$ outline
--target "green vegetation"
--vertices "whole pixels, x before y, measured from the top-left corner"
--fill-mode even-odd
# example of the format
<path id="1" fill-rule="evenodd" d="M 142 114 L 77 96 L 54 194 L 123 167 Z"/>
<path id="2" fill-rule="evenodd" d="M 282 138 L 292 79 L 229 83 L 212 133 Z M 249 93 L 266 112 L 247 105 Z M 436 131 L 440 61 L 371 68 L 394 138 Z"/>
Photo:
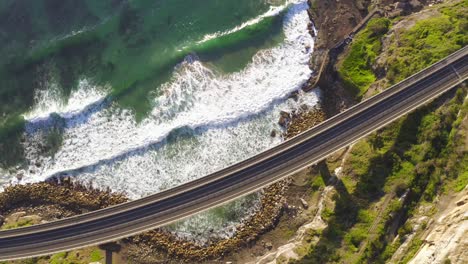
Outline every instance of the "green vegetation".
<path id="1" fill-rule="evenodd" d="M 417 21 L 415 25 L 411 28 L 396 32 L 391 37 L 388 48 L 384 53 L 386 60 L 384 65 L 379 65 L 378 69 L 385 69 L 386 78 L 390 84 L 394 84 L 427 67 L 468 44 L 468 1 L 462 1 L 456 4 L 439 8 L 440 14 L 427 19 Z M 391 21 L 384 18 L 376 18 L 370 20 L 365 29 L 356 35 L 351 45 L 350 50 L 338 68 L 338 72 L 346 86 L 354 97 L 359 99 L 364 95 L 371 84 L 377 80 L 376 73 L 373 69 L 375 65 L 375 60 L 381 51 L 382 47 L 381 41 L 390 28 Z"/>
<path id="2" fill-rule="evenodd" d="M 300 263 L 385 263 L 413 231 L 413 227 L 405 221 L 413 215 L 415 208 L 422 203 L 431 203 L 436 195 L 444 191 L 461 191 L 468 183 L 468 156 L 466 152 L 466 126 L 462 122 L 468 112 L 468 104 L 465 100 L 468 89 L 464 86 L 453 93 L 450 101 L 439 99 L 436 103 L 426 106 L 391 124 L 354 145 L 344 164 L 342 181 L 338 182 L 334 208 L 326 208 L 321 216 L 329 225 L 323 232 L 318 243 L 312 247 Z M 467 44 L 468 28 L 466 7 L 468 2 L 463 1 L 455 5 L 439 7 L 440 14 L 427 19 L 418 21 L 413 27 L 396 32 L 388 40 L 389 47 L 383 51 L 383 65 L 376 65 L 375 59 L 381 51 L 381 41 L 390 27 L 390 21 L 383 19 L 373 19 L 362 32 L 356 35 L 349 52 L 338 67 L 338 71 L 346 86 L 356 98 L 360 98 L 377 78 L 373 69 L 386 69 L 385 76 L 390 84 L 400 81 L 446 56 Z M 422 242 L 417 232 L 403 261 L 405 264 L 416 253 Z M 400 200 L 404 193 L 406 199 Z M 399 234 L 399 239 L 393 240 Z"/>
<path id="3" fill-rule="evenodd" d="M 440 192 L 441 186 L 460 179 L 458 176 L 466 167 L 467 154 L 463 152 L 454 152 L 451 148 L 456 137 L 450 137 L 451 132 L 460 130 L 457 124 L 458 114 L 463 107 L 467 89 L 459 89 L 453 99 L 437 110 L 435 105 L 426 107 L 410 115 L 406 121 L 410 120 L 411 124 L 417 131 L 414 136 L 410 134 L 412 129 L 406 130 L 400 130 L 402 137 L 397 138 L 395 146 L 399 147 L 391 150 L 396 158 L 390 169 L 391 173 L 387 177 L 385 185 L 387 192 L 393 191 L 401 194 L 406 189 L 410 191 L 404 205 L 396 200 L 394 204 L 388 207 L 389 214 L 393 211 L 393 217 L 387 218 L 383 223 L 388 225 L 397 219 L 406 219 L 412 215 L 414 210 L 418 204 L 425 201 L 432 202 L 436 194 Z M 371 242 L 361 259 L 375 263 L 384 263 L 391 256 L 390 252 L 397 249 L 394 245 L 388 244 L 388 237 L 393 235 L 382 229 L 376 240 Z M 406 235 L 413 229 L 409 224 L 404 224 L 397 232 L 400 236 L 400 243 L 404 241 Z M 449 159 L 454 159 L 459 161 L 466 160 L 452 167 L 444 165 L 449 164 Z M 403 139 L 413 139 L 409 142 L 399 141 Z"/>
<path id="4" fill-rule="evenodd" d="M 346 176 L 337 186 L 338 193 L 333 197 L 336 202 L 335 208 L 326 208 L 322 214 L 323 219 L 328 223 L 328 227 L 324 230 L 318 244 L 310 249 L 306 256 L 298 263 L 321 263 L 349 261 L 353 263 L 385 263 L 412 230 L 412 226 L 407 223 L 391 232 L 394 222 L 402 222 L 413 214 L 413 210 L 422 201 L 431 202 L 444 185 L 457 186 L 461 189 L 468 184 L 466 177 L 467 151 L 460 147 L 465 139 L 460 134 L 460 119 L 467 115 L 458 115 L 468 106 L 464 99 L 467 93 L 466 88 L 458 90 L 451 100 L 439 108 L 436 103 L 425 107 L 390 125 L 384 129 L 355 144 L 344 166 L 343 172 Z M 411 189 L 403 203 L 398 198 Z M 396 234 L 400 235 L 395 244 L 389 243 Z M 377 217 L 376 212 L 381 207 L 385 210 Z M 419 246 L 415 241 L 412 249 Z M 355 188 L 346 188 L 346 186 L 353 186 L 354 182 Z M 361 248 L 363 255 L 357 255 Z"/>
<path id="5" fill-rule="evenodd" d="M 393 39 L 392 43 L 389 49 L 389 57 L 387 62 L 388 68 L 387 77 L 391 83 L 396 83 L 445 57 L 464 46 L 468 44 L 468 1 L 461 1 L 460 3 L 440 9 L 441 15 L 418 21 L 412 28 L 406 30 L 399 35 L 397 39 Z"/>
<path id="6" fill-rule="evenodd" d="M 8 224 L 6 224 L 2 225 L 0 229 L 5 230 L 14 229 L 22 227 L 25 227 L 33 225 L 33 220 L 31 219 L 21 219 L 16 222 Z"/>
<path id="7" fill-rule="evenodd" d="M 325 183 L 323 179 L 324 178 L 319 175 L 316 175 L 312 181 L 311 185 L 312 189 L 312 190 L 316 191 L 320 189 L 321 188 L 325 187 Z"/>
<path id="8" fill-rule="evenodd" d="M 41 257 L 24 260 L 13 261 L 5 262 L 0 262 L 0 264 L 80 264 L 85 263 L 98 262 L 103 263 L 104 257 L 101 251 L 97 248 L 93 247 L 94 248 L 88 248 L 80 250 L 77 250 L 69 252 L 65 252 L 57 253 L 47 257 Z"/>
<path id="9" fill-rule="evenodd" d="M 50 257 L 49 262 L 51 264 L 73 264 L 94 262 L 98 262 L 103 260 L 104 258 L 100 250 L 96 248 L 97 249 L 92 249 L 92 251 L 88 250 L 87 251 L 85 255 L 80 254 L 85 252 L 74 251 L 65 253 L 59 253 L 55 254 Z"/>
<path id="10" fill-rule="evenodd" d="M 390 24 L 390 20 L 383 18 L 374 18 L 369 21 L 365 29 L 357 34 L 354 39 L 350 48 L 349 54 L 347 56 L 339 67 L 338 71 L 345 84 L 350 90 L 353 96 L 360 98 L 367 90 L 370 85 L 376 80 L 376 76 L 372 70 L 371 66 L 374 62 L 381 49 L 381 38 L 388 31 Z"/>
<path id="11" fill-rule="evenodd" d="M 452 190 L 456 192 L 459 192 L 463 190 L 468 184 L 468 171 L 466 165 L 467 164 L 465 160 L 464 164 L 465 168 L 464 166 L 465 171 L 463 172 L 456 178 L 455 179 L 451 185 L 450 191 L 451 190 Z"/>

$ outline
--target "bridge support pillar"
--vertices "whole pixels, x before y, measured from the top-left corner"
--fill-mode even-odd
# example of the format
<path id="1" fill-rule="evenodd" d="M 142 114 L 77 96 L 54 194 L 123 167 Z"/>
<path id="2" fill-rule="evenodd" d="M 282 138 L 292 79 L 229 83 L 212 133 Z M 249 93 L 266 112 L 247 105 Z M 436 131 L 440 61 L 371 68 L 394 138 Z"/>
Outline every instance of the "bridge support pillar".
<path id="1" fill-rule="evenodd" d="M 118 261 L 114 262 L 113 259 L 114 252 L 119 252 L 121 248 L 121 247 L 118 243 L 112 242 L 111 243 L 107 243 L 99 246 L 100 249 L 104 251 L 105 251 L 105 263 L 108 264 L 118 264 Z"/>

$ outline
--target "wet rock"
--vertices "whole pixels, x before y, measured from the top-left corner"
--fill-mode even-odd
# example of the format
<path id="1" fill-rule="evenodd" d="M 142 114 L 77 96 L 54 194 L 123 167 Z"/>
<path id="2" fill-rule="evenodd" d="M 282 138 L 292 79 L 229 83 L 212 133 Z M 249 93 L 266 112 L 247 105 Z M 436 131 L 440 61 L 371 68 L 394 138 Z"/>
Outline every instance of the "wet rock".
<path id="1" fill-rule="evenodd" d="M 299 92 L 297 91 L 293 92 L 292 92 L 289 97 L 289 98 L 295 100 L 293 101 L 298 101 L 299 97 Z M 309 51 L 311 47 L 309 46 L 311 45 L 306 45 L 306 51 Z M 285 112 L 286 113 L 288 114 L 289 117 L 289 113 Z M 283 112 L 285 111 L 281 111 Z"/>
<path id="2" fill-rule="evenodd" d="M 282 117 L 289 118 L 290 117 L 290 113 L 289 113 L 285 111 L 280 111 L 281 118 Z"/>
<path id="3" fill-rule="evenodd" d="M 291 117 L 290 113 L 289 113 L 285 111 L 281 111 L 280 114 L 280 118 L 278 122 L 279 125 L 285 128 L 287 127 L 288 123 L 289 122 Z"/>
<path id="4" fill-rule="evenodd" d="M 315 30 L 311 29 L 310 31 L 309 29 L 310 34 L 314 39 L 316 36 Z"/>
<path id="5" fill-rule="evenodd" d="M 272 130 L 270 134 L 271 137 L 276 137 L 277 133 L 276 130 Z"/>
<path id="6" fill-rule="evenodd" d="M 281 116 L 278 122 L 278 124 L 284 128 L 288 127 L 287 126 L 288 120 L 288 118 L 283 117 L 285 116 Z"/>
<path id="7" fill-rule="evenodd" d="M 20 181 L 23 179 L 24 175 L 24 171 L 19 171 L 16 175 L 17 180 Z"/>

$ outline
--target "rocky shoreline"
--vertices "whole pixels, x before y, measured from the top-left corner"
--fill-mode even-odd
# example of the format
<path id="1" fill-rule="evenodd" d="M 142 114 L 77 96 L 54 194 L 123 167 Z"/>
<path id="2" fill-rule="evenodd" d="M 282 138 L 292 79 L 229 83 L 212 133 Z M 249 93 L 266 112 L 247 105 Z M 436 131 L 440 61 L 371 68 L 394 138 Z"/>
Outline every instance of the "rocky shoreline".
<path id="1" fill-rule="evenodd" d="M 196 261 L 219 260 L 242 247 L 249 246 L 256 242 L 259 236 L 267 232 L 275 227 L 283 213 L 289 209 L 284 197 L 291 180 L 283 180 L 264 189 L 262 195 L 259 209 L 249 218 L 236 227 L 237 232 L 231 238 L 212 241 L 203 246 L 191 241 L 184 240 L 169 232 L 159 229 L 126 239 L 122 243 L 127 249 L 125 253 L 127 258 L 140 263 L 151 263 L 160 262 L 162 258 L 190 262 Z M 32 213 L 40 215 L 41 223 L 100 209 L 128 201 L 124 195 L 95 189 L 74 183 L 69 178 L 65 180 L 23 185 L 18 185 L 6 187 L 3 193 L 0 193 L 0 215 L 0 219 L 6 219 L 13 214 L 28 215 Z M 299 109 L 295 112 L 282 114 L 283 121 L 279 121 L 286 131 L 281 135 L 286 139 L 293 137 L 322 121 L 334 111 L 335 105 L 331 105 L 325 100 L 322 104 L 323 108 Z M 319 31 L 316 41 L 316 48 L 311 59 L 311 68 L 317 72 L 318 61 L 323 57 L 323 50 L 329 46 L 328 42 L 330 29 Z M 309 12 L 314 23 L 324 24 L 323 16 L 316 16 L 313 11 Z M 312 76 L 302 90 L 310 90 L 315 81 L 316 76 Z M 325 98 L 330 97 L 330 91 L 325 90 Z M 46 215 L 45 211 L 54 211 L 54 215 Z M 310 32 L 315 36 L 312 22 Z"/>
<path id="2" fill-rule="evenodd" d="M 236 234 L 232 238 L 212 240 L 205 245 L 200 245 L 193 241 L 188 241 L 180 238 L 175 234 L 161 229 L 157 229 L 122 241 L 126 248 L 125 257 L 139 263 L 152 263 L 165 259 L 175 259 L 188 262 L 214 260 L 221 259 L 240 248 L 248 246 L 256 242 L 259 236 L 274 228 L 285 210 L 290 210 L 285 200 L 285 194 L 291 181 L 287 179 L 274 184 L 263 190 L 259 209 L 251 217 L 236 226 Z M 43 223 L 100 209 L 125 202 L 129 199 L 122 194 L 113 193 L 109 190 L 99 190 L 74 182 L 69 178 L 59 179 L 46 182 L 22 185 L 14 185 L 6 187 L 4 192 L 0 193 L 0 228 L 16 226 L 18 222 L 31 218 L 36 221 L 28 221 L 27 225 Z M 285 138 L 290 138 L 324 120 L 325 116 L 319 108 L 308 109 L 304 108 L 291 113 L 287 113 L 287 125 L 285 122 L 285 132 L 281 135 Z"/>
<path id="3" fill-rule="evenodd" d="M 140 252 L 128 251 L 128 257 L 140 263 L 153 263 L 153 257 L 163 255 L 167 258 L 182 261 L 202 261 L 210 259 L 219 259 L 238 248 L 254 242 L 259 235 L 273 228 L 285 208 L 283 195 L 288 185 L 288 180 L 271 185 L 263 191 L 260 209 L 251 217 L 237 227 L 237 231 L 234 237 L 210 242 L 205 246 L 201 246 L 194 242 L 183 240 L 172 233 L 159 229 L 126 239 L 121 243 L 129 245 L 136 245 Z M 68 181 L 60 182 L 47 182 L 22 185 L 8 186 L 0 195 L 0 227 L 14 226 L 15 222 L 22 221 L 31 218 L 39 221 L 28 221 L 27 225 L 43 223 L 99 209 L 129 201 L 124 195 L 98 190 Z M 149 260 L 141 259 L 149 256 Z M 148 254 L 141 254 L 144 250 Z"/>
<path id="4" fill-rule="evenodd" d="M 290 210 L 285 200 L 285 194 L 291 181 L 287 179 L 276 183 L 263 190 L 259 209 L 249 218 L 236 226 L 236 232 L 233 237 L 226 239 L 210 240 L 207 245 L 200 245 L 193 241 L 187 241 L 170 232 L 161 229 L 157 229 L 122 241 L 126 248 L 125 257 L 139 263 L 153 263 L 162 259 L 175 259 L 186 262 L 214 260 L 219 260 L 240 248 L 251 245 L 256 242 L 259 236 L 274 228 L 284 211 Z M 0 226 L 12 226 L 12 219 L 17 221 L 26 218 L 38 219 L 38 221 L 28 222 L 28 225 L 48 222 L 104 208 L 125 202 L 129 199 L 122 194 L 113 193 L 109 190 L 99 190 L 76 183 L 69 178 L 33 184 L 7 186 L 0 196 Z M 324 120 L 325 116 L 319 108 L 314 108 L 291 113 L 288 113 L 288 126 L 282 137 L 289 138 Z"/>
<path id="5" fill-rule="evenodd" d="M 274 227 L 277 221 L 285 208 L 285 202 L 283 196 L 284 192 L 288 185 L 288 180 L 276 183 L 270 186 L 263 191 L 262 199 L 260 209 L 251 217 L 246 221 L 237 226 L 237 233 L 231 238 L 214 241 L 210 241 L 208 245 L 204 246 L 197 245 L 196 243 L 182 240 L 179 239 L 172 234 L 158 230 L 145 233 L 141 235 L 127 239 L 124 243 L 134 243 L 141 249 L 155 253 L 160 252 L 164 252 L 169 259 L 176 259 L 191 262 L 196 261 L 198 262 L 210 259 L 220 259 L 239 248 L 244 246 L 248 246 L 256 240 L 258 236 Z M 139 263 L 153 263 L 154 259 L 152 259 L 150 254 L 142 254 L 138 251 L 138 255 L 130 254 L 129 258 L 138 258 Z M 142 259 L 141 256 L 150 256 L 148 259 Z"/>
<path id="6" fill-rule="evenodd" d="M 236 233 L 232 238 L 213 240 L 206 245 L 200 245 L 193 241 L 188 241 L 178 237 L 174 234 L 162 229 L 158 229 L 133 237 L 128 238 L 122 241 L 126 248 L 125 257 L 139 263 L 151 263 L 165 259 L 175 259 L 186 262 L 214 260 L 219 260 L 240 248 L 251 245 L 256 242 L 259 236 L 269 231 L 275 227 L 283 213 L 295 209 L 289 207 L 284 196 L 290 183 L 290 178 L 269 186 L 262 191 L 261 204 L 259 209 L 249 218 L 236 226 Z M 11 225 L 8 219 L 20 220 L 26 217 L 40 220 L 28 224 L 37 224 L 51 221 L 112 206 L 128 201 L 126 195 L 113 193 L 109 190 L 99 190 L 76 183 L 69 178 L 33 184 L 7 186 L 0 196 L 0 224 Z M 324 120 L 326 115 L 318 108 L 299 110 L 288 114 L 288 120 L 286 129 L 282 136 L 286 138 L 292 137 Z"/>

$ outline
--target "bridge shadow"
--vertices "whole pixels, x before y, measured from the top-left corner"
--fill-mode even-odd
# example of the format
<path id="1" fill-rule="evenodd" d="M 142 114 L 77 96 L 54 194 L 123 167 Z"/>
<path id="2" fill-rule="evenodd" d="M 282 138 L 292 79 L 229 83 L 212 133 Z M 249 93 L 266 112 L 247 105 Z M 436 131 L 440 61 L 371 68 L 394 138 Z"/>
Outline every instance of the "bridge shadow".
<path id="1" fill-rule="evenodd" d="M 338 256 L 335 251 L 340 247 L 345 234 L 356 222 L 358 213 L 360 207 L 355 198 L 350 193 L 342 181 L 331 173 L 327 164 L 325 161 L 322 161 L 316 166 L 320 176 L 327 185 L 334 185 L 336 192 L 333 196 L 333 200 L 335 201 L 335 206 L 334 210 L 324 209 L 321 216 L 329 224 L 323 231 L 318 242 L 315 247 L 311 248 L 307 255 L 301 260 L 293 263 L 325 263 L 331 261 L 338 261 Z"/>
<path id="2" fill-rule="evenodd" d="M 427 114 L 434 111 L 447 97 L 438 100 L 408 115 L 399 123 L 391 124 L 368 139 L 374 151 L 384 147 L 384 140 L 395 140 L 385 153 L 371 158 L 369 166 L 366 172 L 358 176 L 355 190 L 351 193 L 339 178 L 333 175 L 325 161 L 320 162 L 316 168 L 320 176 L 327 185 L 334 185 L 336 192 L 333 197 L 336 207 L 332 210 L 324 210 L 321 217 L 328 223 L 328 227 L 324 229 L 317 244 L 311 248 L 304 258 L 294 263 L 322 263 L 347 261 L 338 254 L 337 250 L 343 247 L 345 236 L 360 220 L 358 216 L 360 210 L 365 210 L 385 195 L 384 186 L 394 171 L 398 169 L 402 161 L 408 160 L 407 153 L 418 141 L 418 134 L 424 118 Z M 385 236 L 392 235 L 404 221 L 406 206 L 398 212 L 399 217 L 386 223 Z M 412 186 L 401 186 L 395 185 L 391 192 L 395 192 L 397 196 L 401 196 L 405 190 L 410 190 Z M 411 192 L 406 201 L 418 199 Z M 355 242 L 351 241 L 357 249 L 361 245 L 360 241 Z M 385 245 L 387 239 L 377 241 Z M 389 228 L 395 224 L 397 228 Z"/>

